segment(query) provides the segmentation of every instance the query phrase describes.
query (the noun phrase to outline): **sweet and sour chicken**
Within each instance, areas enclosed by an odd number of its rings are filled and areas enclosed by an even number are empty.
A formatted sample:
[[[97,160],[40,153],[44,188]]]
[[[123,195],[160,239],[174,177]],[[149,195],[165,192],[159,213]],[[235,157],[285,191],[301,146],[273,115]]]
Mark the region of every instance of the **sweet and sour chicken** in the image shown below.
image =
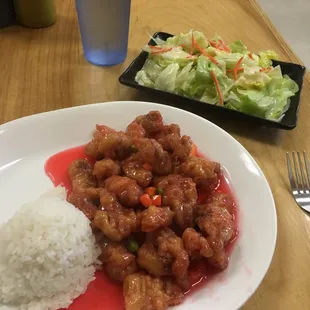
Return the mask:
[[[185,294],[191,287],[189,272],[191,265],[198,261],[222,270],[228,267],[228,258],[225,248],[236,235],[236,230],[234,214],[235,206],[232,197],[216,190],[220,182],[221,168],[219,164],[198,156],[196,147],[190,137],[182,135],[180,127],[176,124],[164,124],[162,115],[157,111],[152,111],[147,114],[138,116],[127,127],[124,131],[118,131],[103,125],[97,125],[92,140],[85,146],[85,152],[92,160],[81,159],[71,163],[68,173],[73,187],[68,200],[83,212],[91,222],[92,228],[102,251],[100,258],[104,271],[111,280],[122,283],[126,310],[164,310],[171,306],[181,303]],[[204,200],[198,199],[203,194]]]

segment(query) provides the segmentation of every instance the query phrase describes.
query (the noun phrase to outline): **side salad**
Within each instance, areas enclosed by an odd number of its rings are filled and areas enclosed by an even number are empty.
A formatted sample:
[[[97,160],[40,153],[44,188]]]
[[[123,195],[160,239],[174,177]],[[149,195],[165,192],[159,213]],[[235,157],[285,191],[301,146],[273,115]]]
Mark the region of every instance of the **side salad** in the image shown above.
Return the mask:
[[[202,32],[192,30],[185,34],[181,33],[164,41],[158,38],[152,38],[156,45],[148,45],[143,48],[149,55],[143,67],[136,75],[135,80],[141,85],[177,94],[207,103],[221,106],[274,121],[281,121],[290,104],[290,97],[294,96],[298,90],[297,84],[286,75],[282,75],[280,66],[272,66],[272,60],[276,60],[280,57],[273,51],[267,51],[256,53],[250,52],[240,39],[228,45],[218,35],[209,40]]]

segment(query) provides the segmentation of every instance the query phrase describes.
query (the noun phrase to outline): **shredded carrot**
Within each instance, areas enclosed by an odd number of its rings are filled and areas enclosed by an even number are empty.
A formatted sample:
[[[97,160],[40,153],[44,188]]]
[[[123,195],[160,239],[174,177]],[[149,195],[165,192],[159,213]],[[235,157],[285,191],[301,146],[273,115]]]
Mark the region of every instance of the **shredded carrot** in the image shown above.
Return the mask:
[[[190,55],[185,57],[188,59],[196,59],[198,58],[194,55]]]
[[[213,41],[208,41],[211,46],[219,50],[229,52],[227,53],[231,53],[231,51],[227,45],[222,41],[224,40],[219,40],[219,42]]]
[[[172,47],[170,48],[164,48],[166,49],[163,48],[159,50],[159,49],[151,53],[154,54],[159,54],[171,51],[173,48]]]
[[[195,44],[195,39],[192,31],[191,44],[190,55],[193,55]]]
[[[197,42],[195,42],[196,49],[197,48],[200,52],[201,54],[209,58],[211,62],[212,60],[212,62],[217,65],[219,64],[217,60],[206,52],[206,51],[197,44]]]
[[[222,107],[223,103],[223,98],[220,88],[219,82],[213,70],[211,70],[211,75],[213,80],[215,84],[216,89],[219,99],[219,103]]]
[[[229,47],[222,41],[224,40],[219,40],[219,41],[223,48],[223,50],[229,53],[231,53],[231,51]]]
[[[264,72],[267,73],[271,71],[272,69],[272,67],[268,67],[270,68],[262,68],[261,67],[260,72]]]
[[[238,76],[238,73],[239,69],[244,57],[241,57],[238,61],[234,69],[234,80],[237,80]]]
[[[215,48],[223,51],[224,50],[220,45],[220,44],[215,41],[208,41],[211,46]]]
[[[205,52],[203,55],[207,56],[214,64],[218,65],[219,63],[215,58]]]
[[[250,59],[251,58],[253,61],[254,59],[254,58],[252,54],[253,53],[249,53],[248,55]]]
[[[206,53],[205,49],[204,51],[203,48],[201,48],[197,42],[195,42],[195,46],[199,51],[201,54],[205,55]]]
[[[234,69],[226,69],[226,73],[227,72],[233,73],[234,71]],[[244,68],[238,68],[238,73],[239,71],[243,72],[244,70]]]
[[[218,44],[214,41],[208,41],[211,46],[217,48],[218,48]]]
[[[162,47],[161,46],[157,46],[156,44],[156,46],[150,45],[148,46],[152,49],[162,49]]]

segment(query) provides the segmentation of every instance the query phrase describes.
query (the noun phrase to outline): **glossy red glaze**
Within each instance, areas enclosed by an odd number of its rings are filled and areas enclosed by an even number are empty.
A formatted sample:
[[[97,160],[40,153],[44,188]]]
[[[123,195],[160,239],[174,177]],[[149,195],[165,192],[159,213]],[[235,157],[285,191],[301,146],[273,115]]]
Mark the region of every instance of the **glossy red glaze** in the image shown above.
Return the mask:
[[[88,287],[87,291],[73,302],[69,308],[71,310],[83,310],[88,309],[97,310],[101,309],[120,310],[124,310],[124,306],[122,290],[122,286],[111,282],[105,275],[103,271],[97,271],[96,278]],[[62,185],[67,189],[69,195],[72,189],[68,174],[68,168],[71,162],[75,160],[84,158],[92,162],[94,161],[85,155],[85,145],[80,146],[63,151],[54,155],[48,159],[45,165],[45,171],[55,186]],[[218,273],[218,271],[200,262],[190,268],[189,273],[190,282],[192,283],[192,289],[187,293],[191,293],[202,286]],[[222,174],[216,191],[226,193],[233,197],[233,194],[227,181]],[[227,252],[231,253],[234,244],[237,237],[237,235],[226,248]],[[198,199],[199,202],[203,202],[208,195],[201,193]],[[234,217],[237,225],[237,210],[235,207]],[[203,157],[200,153],[198,157]]]

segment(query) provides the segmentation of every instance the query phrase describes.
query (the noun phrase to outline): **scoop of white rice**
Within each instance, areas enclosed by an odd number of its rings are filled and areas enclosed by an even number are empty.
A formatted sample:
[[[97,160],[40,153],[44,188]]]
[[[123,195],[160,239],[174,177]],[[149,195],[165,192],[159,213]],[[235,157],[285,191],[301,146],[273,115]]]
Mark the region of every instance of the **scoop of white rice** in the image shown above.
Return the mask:
[[[88,285],[94,278],[94,273],[98,263],[97,259],[100,253],[100,249],[96,245],[95,239],[90,228],[90,223],[83,213],[65,200],[66,191],[62,188],[56,188],[42,196],[38,199],[21,207],[9,221],[0,227],[0,303],[13,305],[19,309],[46,310],[65,308],[71,304],[73,299],[84,293]]]

